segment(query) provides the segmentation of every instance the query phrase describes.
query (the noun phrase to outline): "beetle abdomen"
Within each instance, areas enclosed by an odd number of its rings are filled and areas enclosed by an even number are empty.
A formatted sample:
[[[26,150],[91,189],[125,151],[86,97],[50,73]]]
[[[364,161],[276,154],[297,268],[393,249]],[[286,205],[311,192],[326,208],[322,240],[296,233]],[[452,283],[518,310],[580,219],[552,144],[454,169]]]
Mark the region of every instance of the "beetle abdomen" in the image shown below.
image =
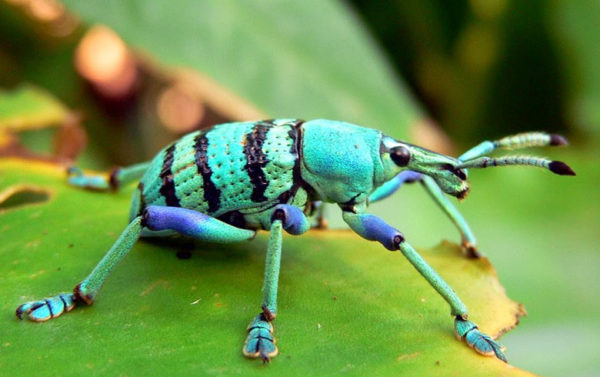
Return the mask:
[[[228,212],[254,208],[260,208],[270,203],[279,203],[294,186],[294,168],[298,159],[298,133],[296,128],[301,122],[290,120],[275,120],[273,121],[249,122],[223,124],[209,130],[190,133],[158,153],[140,183],[142,189],[141,206],[150,205],[177,206],[196,210],[217,217]]]

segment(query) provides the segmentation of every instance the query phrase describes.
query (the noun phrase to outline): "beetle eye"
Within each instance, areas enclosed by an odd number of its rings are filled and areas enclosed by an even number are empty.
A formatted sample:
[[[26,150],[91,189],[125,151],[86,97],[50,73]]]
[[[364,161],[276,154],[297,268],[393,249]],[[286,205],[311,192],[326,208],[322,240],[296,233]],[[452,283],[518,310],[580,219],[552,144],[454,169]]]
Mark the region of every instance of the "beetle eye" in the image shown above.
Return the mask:
[[[406,166],[409,164],[411,156],[409,150],[401,146],[391,148],[390,153],[391,159],[393,160],[396,165],[401,167]]]

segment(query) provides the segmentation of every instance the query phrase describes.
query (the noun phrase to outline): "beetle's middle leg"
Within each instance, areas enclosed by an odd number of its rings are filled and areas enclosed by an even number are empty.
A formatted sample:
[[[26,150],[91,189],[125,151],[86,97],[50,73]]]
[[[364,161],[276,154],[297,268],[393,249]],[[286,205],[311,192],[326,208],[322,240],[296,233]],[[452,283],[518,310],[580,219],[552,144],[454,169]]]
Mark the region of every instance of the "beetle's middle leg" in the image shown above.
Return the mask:
[[[73,293],[64,293],[42,300],[25,303],[17,308],[16,314],[19,319],[28,318],[33,321],[40,322],[55,318],[73,309],[76,304],[91,305],[102,286],[110,274],[121,260],[126,256],[145,229],[153,231],[171,230],[209,242],[227,243],[251,239],[255,235],[254,231],[238,228],[196,211],[178,207],[148,206],[141,215],[134,218],[122,233],[118,239],[90,274],[79,284],[75,288]]]
[[[372,203],[383,199],[391,195],[400,188],[401,185],[405,183],[420,182],[429,194],[457,228],[461,236],[461,245],[465,253],[469,257],[476,258],[480,256],[477,250],[475,237],[468,224],[462,215],[442,191],[433,179],[425,175],[408,170],[400,173],[395,177],[378,188],[370,195],[369,200]]]
[[[245,356],[251,358],[261,358],[264,362],[268,361],[278,353],[273,334],[273,327],[271,323],[275,318],[277,313],[277,293],[281,258],[282,232],[285,228],[288,233],[296,235],[306,232],[310,227],[310,222],[298,208],[290,205],[281,204],[276,206],[271,216],[270,236],[267,253],[263,289],[262,312],[254,318],[248,327],[248,335],[242,350]]]
[[[477,325],[467,319],[467,308],[454,291],[443,279],[417,252],[412,246],[405,241],[403,235],[397,230],[386,223],[377,216],[359,213],[362,208],[356,208],[356,213],[347,210],[343,212],[343,219],[355,232],[364,238],[377,241],[384,245],[389,251],[400,250],[407,259],[451,307],[451,313],[455,318],[455,332],[458,338],[464,341],[478,353],[490,356],[494,355],[501,360],[506,361],[501,346],[489,336],[479,331]]]

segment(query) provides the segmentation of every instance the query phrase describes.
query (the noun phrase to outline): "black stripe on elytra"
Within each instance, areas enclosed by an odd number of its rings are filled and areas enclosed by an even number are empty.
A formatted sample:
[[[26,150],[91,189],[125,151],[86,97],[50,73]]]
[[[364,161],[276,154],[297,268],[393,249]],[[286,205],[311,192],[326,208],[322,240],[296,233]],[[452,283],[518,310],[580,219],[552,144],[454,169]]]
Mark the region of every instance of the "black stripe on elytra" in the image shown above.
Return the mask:
[[[209,142],[205,133],[201,133],[196,136],[194,150],[195,148],[195,161],[198,171],[202,175],[203,181],[203,186],[204,198],[209,206],[208,212],[216,212],[220,207],[220,198],[221,192],[215,185],[211,178],[213,172],[212,171],[208,164],[208,160],[207,151]]]
[[[253,186],[251,197],[252,202],[262,202],[267,200],[264,194],[268,184],[263,168],[267,165],[268,160],[262,149],[264,141],[269,130],[273,123],[270,121],[260,121],[254,126],[251,132],[246,135],[246,141],[244,147],[244,153],[246,157],[246,163],[245,168]]]
[[[174,179],[172,171],[172,166],[174,158],[175,144],[173,144],[166,150],[162,168],[159,176],[162,180],[162,184],[159,192],[162,194],[166,201],[167,206],[178,207],[180,206],[180,202],[176,195],[175,190],[175,186]]]
[[[291,189],[280,195],[280,200],[286,199],[280,203],[286,203],[289,198],[295,195],[298,189],[301,187],[308,193],[307,207],[314,200],[318,200],[315,190],[302,178],[301,171],[301,165],[303,161],[303,153],[302,149],[303,137],[303,130],[302,126],[304,122],[303,120],[297,120],[289,124],[292,126],[288,134],[293,141],[290,151],[291,154],[296,156],[295,163],[293,170],[293,185]],[[287,194],[288,191],[291,194]]]
[[[294,157],[294,164],[292,182],[292,187],[288,190],[279,195],[278,199],[279,203],[285,204],[289,202],[290,198],[294,196],[301,185],[300,165],[299,146],[300,148],[299,141],[300,140],[299,133],[300,126],[304,121],[300,120],[296,120],[286,124],[291,128],[288,132],[288,137],[291,139],[292,143],[289,153]]]

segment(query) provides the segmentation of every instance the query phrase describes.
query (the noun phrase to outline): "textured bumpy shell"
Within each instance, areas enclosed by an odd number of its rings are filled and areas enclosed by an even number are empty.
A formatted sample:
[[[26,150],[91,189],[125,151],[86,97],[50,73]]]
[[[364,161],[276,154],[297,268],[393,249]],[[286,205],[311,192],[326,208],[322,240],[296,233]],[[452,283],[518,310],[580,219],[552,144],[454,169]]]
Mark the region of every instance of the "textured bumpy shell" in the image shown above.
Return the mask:
[[[134,194],[132,214],[136,214],[146,205],[177,206],[192,209],[215,217],[226,216],[233,211],[248,210],[265,208],[281,202],[286,202],[293,196],[291,191],[294,185],[294,169],[298,159],[297,127],[301,122],[293,120],[279,120],[275,121],[251,122],[224,124],[209,130],[195,132],[187,135],[167,147],[157,154],[146,173],[140,181],[139,191]]]

